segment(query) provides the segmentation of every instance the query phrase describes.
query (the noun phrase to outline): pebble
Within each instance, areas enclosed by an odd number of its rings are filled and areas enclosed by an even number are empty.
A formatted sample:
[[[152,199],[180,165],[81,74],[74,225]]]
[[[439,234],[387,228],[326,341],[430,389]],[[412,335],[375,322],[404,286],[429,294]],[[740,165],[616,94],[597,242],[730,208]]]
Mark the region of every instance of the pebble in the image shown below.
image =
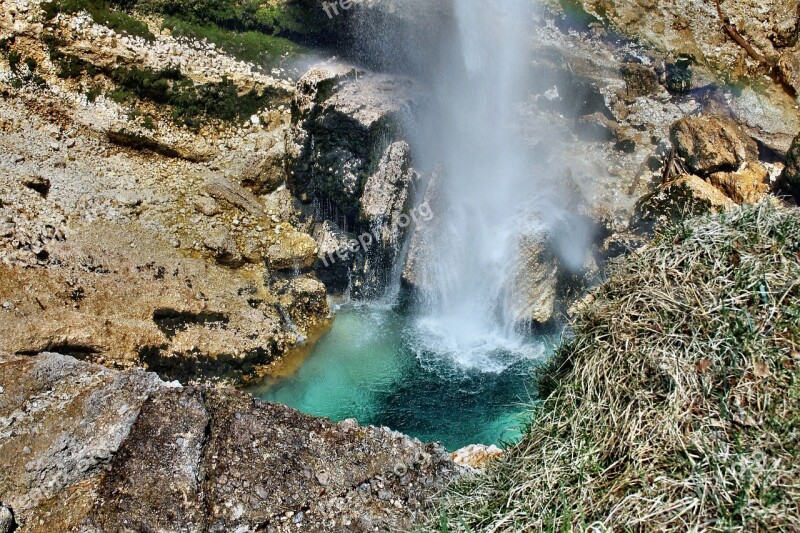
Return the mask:
[[[4,394],[5,391],[3,387],[1,385],[0,387],[0,394]]]

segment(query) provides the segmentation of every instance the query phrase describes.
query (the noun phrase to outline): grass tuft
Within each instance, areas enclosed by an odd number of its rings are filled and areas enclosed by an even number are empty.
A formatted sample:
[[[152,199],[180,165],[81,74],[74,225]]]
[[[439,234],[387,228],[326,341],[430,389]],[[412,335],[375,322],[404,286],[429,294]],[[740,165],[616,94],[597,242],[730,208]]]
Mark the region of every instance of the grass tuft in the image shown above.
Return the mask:
[[[533,422],[522,441],[486,472],[454,485],[428,523],[430,529],[442,531],[674,531],[800,531],[800,292],[800,211],[765,203],[721,215],[684,222],[666,231],[650,247],[612,264],[608,281],[597,290],[594,302],[576,322],[574,338],[562,347],[537,380],[548,395],[534,409]]]

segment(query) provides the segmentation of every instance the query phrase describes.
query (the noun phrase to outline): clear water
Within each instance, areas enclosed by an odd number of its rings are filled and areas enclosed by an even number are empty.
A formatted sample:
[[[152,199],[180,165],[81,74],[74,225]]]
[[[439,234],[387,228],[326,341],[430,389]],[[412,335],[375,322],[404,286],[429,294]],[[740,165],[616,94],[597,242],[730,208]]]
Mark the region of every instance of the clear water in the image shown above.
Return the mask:
[[[519,435],[524,412],[533,394],[530,388],[530,373],[533,366],[548,354],[549,348],[544,342],[531,339],[511,344],[502,339],[478,339],[474,349],[485,357],[465,356],[440,343],[426,321],[407,316],[402,306],[360,305],[352,304],[339,309],[332,326],[309,351],[290,357],[276,374],[251,392],[264,400],[286,404],[305,413],[338,421],[353,417],[363,424],[386,426],[428,442],[438,441],[451,451],[469,444],[501,444],[514,441]]]

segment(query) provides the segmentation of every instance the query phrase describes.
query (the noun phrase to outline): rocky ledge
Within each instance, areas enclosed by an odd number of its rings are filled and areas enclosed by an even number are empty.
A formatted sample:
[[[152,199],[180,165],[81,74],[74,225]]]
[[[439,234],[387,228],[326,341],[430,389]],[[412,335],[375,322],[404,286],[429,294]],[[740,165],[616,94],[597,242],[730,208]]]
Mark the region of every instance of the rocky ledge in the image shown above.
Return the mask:
[[[219,532],[290,531],[374,531],[407,528],[442,484],[460,471],[441,447],[422,443],[384,428],[362,428],[354,421],[334,423],[300,414],[290,408],[260,401],[234,390],[184,387],[143,371],[115,371],[58,354],[46,353],[33,356],[0,356],[0,492],[0,519],[27,532],[80,531],[204,531]]]

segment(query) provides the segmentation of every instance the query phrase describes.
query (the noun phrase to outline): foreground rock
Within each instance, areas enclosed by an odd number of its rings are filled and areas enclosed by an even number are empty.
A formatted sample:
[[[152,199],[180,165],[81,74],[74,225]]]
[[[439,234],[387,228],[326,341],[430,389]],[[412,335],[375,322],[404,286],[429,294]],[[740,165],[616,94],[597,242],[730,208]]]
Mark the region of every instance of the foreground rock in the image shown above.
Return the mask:
[[[336,424],[308,417],[288,408],[255,400],[247,395],[229,390],[184,388],[160,381],[155,375],[139,371],[117,372],[54,353],[27,357],[0,356],[0,482],[0,500],[11,509],[23,532],[82,531],[358,531],[391,530],[408,527],[442,484],[458,471],[442,448],[424,444],[382,428],[362,428],[352,421]]]

